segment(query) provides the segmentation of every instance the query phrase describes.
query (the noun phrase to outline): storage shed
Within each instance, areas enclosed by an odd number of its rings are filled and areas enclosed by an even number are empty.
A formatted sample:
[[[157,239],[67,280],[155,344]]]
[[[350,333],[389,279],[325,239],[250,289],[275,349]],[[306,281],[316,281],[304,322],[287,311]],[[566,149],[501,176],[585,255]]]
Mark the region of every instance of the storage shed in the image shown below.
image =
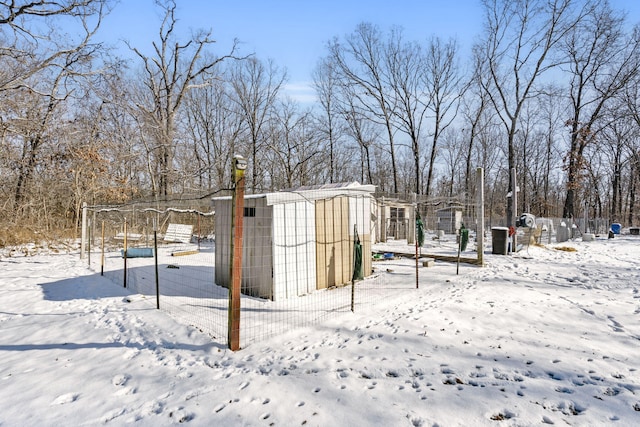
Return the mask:
[[[406,239],[408,244],[414,244],[415,228],[415,203],[410,202],[398,199],[381,197],[377,201],[377,212],[378,228],[379,232],[377,236],[378,242],[385,242],[389,239],[399,240]]]
[[[460,228],[463,222],[463,213],[464,207],[461,205],[451,205],[451,206],[437,210],[436,212],[437,222],[438,222],[437,227],[439,230],[443,230],[449,234],[456,234]]]
[[[309,187],[303,187],[293,190],[246,196],[244,201],[243,236],[242,293],[266,299],[279,300],[308,294],[317,290],[350,283],[353,273],[354,240],[356,230],[362,246],[364,276],[371,275],[371,240],[370,236],[374,186],[349,183]],[[230,282],[232,201],[230,197],[213,199],[216,232],[215,281],[220,286],[228,287]]]

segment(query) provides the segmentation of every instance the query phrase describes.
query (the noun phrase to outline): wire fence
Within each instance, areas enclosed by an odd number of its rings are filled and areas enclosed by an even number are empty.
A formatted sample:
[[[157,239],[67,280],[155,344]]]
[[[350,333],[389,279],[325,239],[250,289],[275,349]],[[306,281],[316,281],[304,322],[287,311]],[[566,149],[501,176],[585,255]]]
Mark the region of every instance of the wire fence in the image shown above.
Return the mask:
[[[87,257],[90,268],[145,298],[154,298],[157,306],[182,322],[194,326],[218,342],[231,346],[232,326],[232,302],[234,273],[241,272],[240,288],[239,348],[299,327],[313,325],[333,317],[371,307],[419,287],[419,275],[427,275],[436,260],[456,264],[447,274],[457,274],[460,263],[483,265],[484,254],[492,252],[497,242],[492,242],[494,228],[503,226],[502,219],[485,219],[480,197],[426,198],[413,195],[375,194],[374,187],[352,183],[318,186],[242,197],[241,206],[230,195],[186,200],[107,206],[90,206],[85,209],[86,234],[82,254]],[[517,229],[519,245],[546,244],[608,232],[611,226],[606,219],[574,220],[555,218],[535,218],[535,227]],[[242,263],[234,265],[238,258],[238,243]],[[239,230],[242,239],[234,242]],[[393,270],[402,269],[400,277]]]
[[[171,202],[164,204],[140,204],[114,207],[98,206],[89,207],[87,258],[90,267],[116,283],[146,297],[156,297],[156,305],[183,322],[196,326],[216,340],[220,340],[226,324],[225,309],[218,313],[210,308],[226,302],[227,294],[214,285],[214,216],[209,203],[196,200],[191,203],[179,203]]]
[[[370,187],[356,186],[349,188],[327,188],[247,196],[244,201],[243,218],[244,225],[240,335],[242,347],[294,328],[318,323],[330,317],[358,310],[384,300],[402,288],[411,289],[416,286],[412,280],[405,285],[390,286],[372,258],[371,211],[375,202]],[[179,207],[174,202],[117,206],[91,206],[86,208],[88,225],[86,255],[91,268],[145,298],[156,298],[157,306],[181,321],[196,327],[221,343],[227,342],[229,335],[229,286],[231,270],[231,197],[219,197],[212,200],[182,201]]]

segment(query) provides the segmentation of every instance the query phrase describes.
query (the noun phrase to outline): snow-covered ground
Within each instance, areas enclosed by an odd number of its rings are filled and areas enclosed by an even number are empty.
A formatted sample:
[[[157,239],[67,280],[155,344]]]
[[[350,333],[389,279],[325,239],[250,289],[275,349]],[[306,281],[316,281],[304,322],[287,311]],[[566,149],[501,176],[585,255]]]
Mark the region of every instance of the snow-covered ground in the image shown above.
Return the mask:
[[[236,354],[209,340],[207,336],[155,309],[155,299],[134,294],[87,269],[76,254],[19,255],[0,257],[0,426],[135,425],[161,426],[182,423],[197,426],[521,426],[548,424],[563,426],[640,425],[640,237],[618,235],[615,239],[532,247],[512,256],[485,255],[486,267],[463,266],[457,276],[453,264],[437,263],[435,267],[421,269],[420,288],[364,310],[251,345]],[[387,281],[414,280],[411,276],[389,274]],[[576,248],[574,252],[553,247]]]

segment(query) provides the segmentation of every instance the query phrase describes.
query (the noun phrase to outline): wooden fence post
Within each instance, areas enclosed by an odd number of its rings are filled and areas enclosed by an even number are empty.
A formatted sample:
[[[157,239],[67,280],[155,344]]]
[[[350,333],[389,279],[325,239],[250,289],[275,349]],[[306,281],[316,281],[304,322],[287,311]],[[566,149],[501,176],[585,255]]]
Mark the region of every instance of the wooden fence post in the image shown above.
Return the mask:
[[[245,182],[244,175],[247,163],[243,157],[236,155],[233,160],[232,171],[232,175],[234,182],[234,190],[232,198],[231,241],[231,262],[230,269],[229,304],[228,341],[229,348],[233,351],[240,350],[240,332],[241,298],[242,262],[242,249],[243,227]]]

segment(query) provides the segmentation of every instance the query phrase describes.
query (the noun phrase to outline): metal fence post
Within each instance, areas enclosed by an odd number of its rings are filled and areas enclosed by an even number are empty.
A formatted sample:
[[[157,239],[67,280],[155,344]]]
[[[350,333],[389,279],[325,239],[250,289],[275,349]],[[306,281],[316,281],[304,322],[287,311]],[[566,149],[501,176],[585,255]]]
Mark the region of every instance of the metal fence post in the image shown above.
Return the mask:
[[[480,266],[484,266],[484,233],[485,227],[484,220],[485,222],[484,209],[484,169],[478,166],[476,174],[477,207],[477,224],[476,230],[478,263]]]
[[[104,220],[102,220],[101,225],[101,276],[105,275],[104,274],[105,254],[105,224]]]
[[[128,245],[127,238],[127,220],[128,219],[124,218],[124,229],[123,258],[124,265],[123,272],[123,287],[127,289],[127,243]]]
[[[157,231],[157,221],[155,217],[153,219],[153,226],[154,248],[155,275],[156,299],[157,309],[160,309],[160,301],[159,280],[158,257]]]
[[[86,237],[87,229],[87,203],[83,201],[82,208],[82,217],[81,222],[82,220],[81,229],[81,239],[80,258],[82,259],[84,258],[86,241],[87,235]]]

